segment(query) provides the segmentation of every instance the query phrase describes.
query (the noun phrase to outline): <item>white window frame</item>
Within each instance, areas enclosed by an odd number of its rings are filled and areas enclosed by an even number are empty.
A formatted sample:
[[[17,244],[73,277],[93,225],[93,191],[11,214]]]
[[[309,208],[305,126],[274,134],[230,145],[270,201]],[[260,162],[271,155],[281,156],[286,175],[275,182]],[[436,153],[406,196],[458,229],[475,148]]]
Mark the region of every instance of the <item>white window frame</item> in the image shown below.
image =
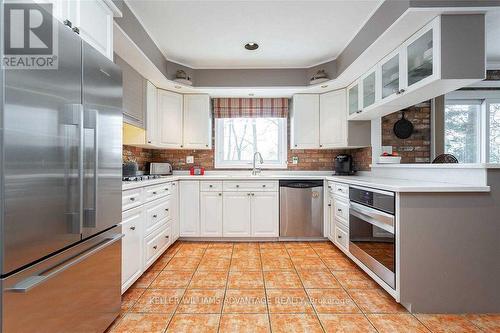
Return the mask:
[[[225,120],[230,118],[215,118],[215,154],[214,167],[217,169],[252,169],[253,165],[252,161],[248,162],[224,161],[223,156],[224,151],[223,146],[223,134],[224,126],[220,124]],[[257,163],[257,167],[264,169],[287,169],[287,152],[288,148],[287,141],[287,118],[280,118],[282,123],[279,127],[279,143],[278,152],[279,162],[274,162],[264,161],[264,164]]]
[[[447,94],[445,98],[445,104],[457,104],[470,102],[475,100],[481,102],[480,122],[479,127],[480,139],[479,143],[480,159],[479,163],[490,163],[490,158],[489,154],[490,146],[490,131],[489,121],[490,115],[489,108],[490,104],[500,103],[500,98],[498,98],[498,91],[465,90],[463,91],[459,90]]]

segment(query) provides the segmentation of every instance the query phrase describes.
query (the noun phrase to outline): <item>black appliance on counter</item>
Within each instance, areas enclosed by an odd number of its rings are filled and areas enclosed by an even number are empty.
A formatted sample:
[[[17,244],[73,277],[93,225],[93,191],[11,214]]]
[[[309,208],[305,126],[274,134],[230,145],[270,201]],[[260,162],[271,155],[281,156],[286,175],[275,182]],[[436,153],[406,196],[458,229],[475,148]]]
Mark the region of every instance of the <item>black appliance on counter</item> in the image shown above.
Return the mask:
[[[335,157],[335,164],[334,175],[351,175],[355,174],[356,171],[354,169],[352,156],[348,154],[340,154]]]

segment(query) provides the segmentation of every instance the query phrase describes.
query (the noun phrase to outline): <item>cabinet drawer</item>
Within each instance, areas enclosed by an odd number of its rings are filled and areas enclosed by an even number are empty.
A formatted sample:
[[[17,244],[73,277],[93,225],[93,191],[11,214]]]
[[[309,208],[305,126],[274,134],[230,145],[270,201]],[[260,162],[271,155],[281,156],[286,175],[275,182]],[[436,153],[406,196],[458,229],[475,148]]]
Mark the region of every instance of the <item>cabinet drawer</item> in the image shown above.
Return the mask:
[[[327,184],[328,192],[330,193],[334,193],[334,189],[335,183],[331,181],[328,181]]]
[[[171,192],[171,183],[166,183],[164,184],[147,187],[144,190],[145,203],[156,199],[170,194]]]
[[[166,239],[167,229],[169,230],[168,226],[166,225],[161,228],[150,235],[145,239],[145,250],[144,248],[145,256],[145,265],[144,269],[150,266],[162,252],[168,244],[168,240]],[[167,240],[167,243],[164,241]]]
[[[136,189],[132,189],[123,191],[122,194],[122,211],[128,210],[128,209],[139,206],[143,203],[143,195],[142,197],[143,190],[142,188],[138,188]]]
[[[346,221],[348,221],[349,215],[349,205],[347,201],[345,199],[335,198],[334,205],[334,214],[336,219],[340,219]]]
[[[338,226],[336,226],[335,229],[335,241],[337,245],[338,245],[347,251],[348,249],[348,232]]]
[[[334,193],[339,196],[342,197],[348,198],[349,196],[349,186],[346,184],[334,183]]]
[[[223,181],[223,190],[226,191],[278,191],[278,182],[274,181]]]
[[[200,184],[200,191],[205,191],[203,192],[210,191],[222,191],[222,181],[201,181]]]
[[[165,200],[161,200],[153,202],[147,205],[145,209],[146,220],[145,229],[145,235],[147,235],[153,230],[163,223],[165,223],[170,217],[170,200],[169,199]]]

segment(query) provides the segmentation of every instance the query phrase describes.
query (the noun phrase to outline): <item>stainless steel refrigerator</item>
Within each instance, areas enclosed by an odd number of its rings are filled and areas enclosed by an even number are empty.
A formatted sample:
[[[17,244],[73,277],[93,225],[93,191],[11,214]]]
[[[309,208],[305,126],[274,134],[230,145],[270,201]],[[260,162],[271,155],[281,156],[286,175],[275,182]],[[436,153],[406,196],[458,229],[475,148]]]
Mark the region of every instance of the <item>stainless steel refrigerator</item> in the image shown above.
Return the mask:
[[[121,71],[114,63],[97,52],[70,29],[54,20],[58,33],[58,69],[43,70],[7,69],[0,70],[0,160],[1,169],[0,186],[1,193],[0,222],[1,303],[1,332],[102,332],[119,315],[121,291],[121,231],[119,225],[121,218],[122,89]]]

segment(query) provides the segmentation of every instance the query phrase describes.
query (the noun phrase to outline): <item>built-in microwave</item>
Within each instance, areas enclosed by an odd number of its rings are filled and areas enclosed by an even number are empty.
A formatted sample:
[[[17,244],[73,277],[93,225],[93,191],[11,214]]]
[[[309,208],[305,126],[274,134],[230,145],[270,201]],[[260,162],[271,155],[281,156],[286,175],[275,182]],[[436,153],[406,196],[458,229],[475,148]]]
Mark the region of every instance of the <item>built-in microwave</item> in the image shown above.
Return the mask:
[[[395,262],[396,258],[395,207],[395,194],[392,192],[355,186],[350,186],[349,191],[350,204],[349,213],[349,252],[386,283],[395,290],[396,287],[396,277]]]

